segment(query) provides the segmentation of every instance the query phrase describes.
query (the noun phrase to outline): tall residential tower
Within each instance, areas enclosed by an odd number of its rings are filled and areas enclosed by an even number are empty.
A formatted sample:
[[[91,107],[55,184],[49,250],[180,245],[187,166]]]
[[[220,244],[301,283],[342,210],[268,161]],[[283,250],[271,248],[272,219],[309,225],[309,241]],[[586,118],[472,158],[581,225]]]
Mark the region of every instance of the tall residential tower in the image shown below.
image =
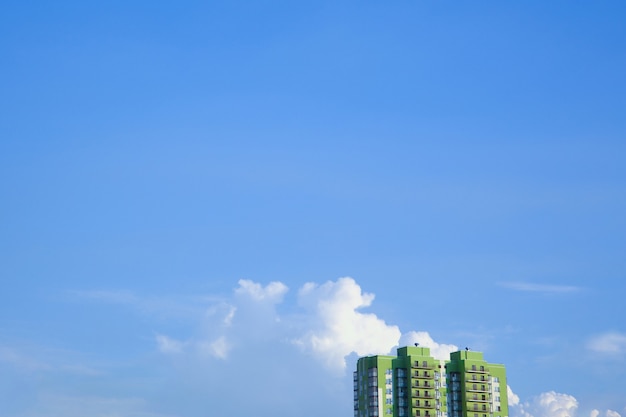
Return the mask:
[[[357,363],[357,369],[354,373],[354,417],[508,417],[508,413],[505,369],[503,365],[486,363],[481,352],[461,351],[451,353],[450,360],[440,361],[431,356],[429,347],[399,347],[396,357],[379,355],[360,358]]]

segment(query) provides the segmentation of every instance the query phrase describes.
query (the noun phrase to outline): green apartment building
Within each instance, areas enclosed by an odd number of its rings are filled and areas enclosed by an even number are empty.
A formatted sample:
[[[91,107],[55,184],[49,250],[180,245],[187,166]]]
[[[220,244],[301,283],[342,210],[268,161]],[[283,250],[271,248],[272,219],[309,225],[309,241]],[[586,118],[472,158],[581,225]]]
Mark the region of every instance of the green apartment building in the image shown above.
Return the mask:
[[[484,362],[482,353],[466,351],[453,352],[448,361],[441,361],[432,357],[429,348],[416,346],[397,348],[397,356],[387,356],[379,355],[360,358],[357,363],[357,369],[354,373],[354,417],[508,417],[508,412],[505,369],[503,365]]]
[[[488,363],[484,360],[481,352],[466,351],[451,352],[450,359],[446,366],[448,391],[449,417],[508,417],[508,407],[506,374],[504,365]]]

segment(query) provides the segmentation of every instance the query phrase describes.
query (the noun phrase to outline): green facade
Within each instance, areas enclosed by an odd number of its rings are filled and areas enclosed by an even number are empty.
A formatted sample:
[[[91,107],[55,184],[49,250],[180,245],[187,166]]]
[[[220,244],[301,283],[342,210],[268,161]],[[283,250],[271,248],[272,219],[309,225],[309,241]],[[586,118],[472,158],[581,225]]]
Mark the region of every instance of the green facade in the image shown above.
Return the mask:
[[[482,352],[461,351],[451,353],[450,360],[446,365],[449,393],[449,417],[508,417],[508,404],[506,374],[504,365],[488,363],[484,360]]]
[[[440,361],[431,356],[429,348],[408,346],[397,349],[397,356],[370,356],[360,358],[357,363],[357,369],[354,373],[354,417],[508,417],[505,369],[503,365],[486,363],[481,352],[462,351],[451,353],[449,361]]]
[[[431,357],[429,348],[421,347],[405,347],[397,349],[397,356],[373,356],[360,358],[357,364],[357,370],[354,374],[354,417],[444,417],[446,409],[445,369],[444,363]]]

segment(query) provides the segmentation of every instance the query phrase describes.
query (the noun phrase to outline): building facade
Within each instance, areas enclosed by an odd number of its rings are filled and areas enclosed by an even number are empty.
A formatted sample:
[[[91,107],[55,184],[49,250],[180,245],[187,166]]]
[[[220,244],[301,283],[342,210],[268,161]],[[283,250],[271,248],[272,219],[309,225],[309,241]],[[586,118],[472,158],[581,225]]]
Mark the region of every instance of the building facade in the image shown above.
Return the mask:
[[[354,417],[508,417],[505,367],[499,364],[490,364],[484,361],[482,353],[466,351],[453,352],[450,356],[450,360],[443,361],[435,359],[431,354],[429,348],[416,346],[397,348],[397,356],[378,355],[359,358],[353,377],[354,385]]]
[[[482,352],[465,351],[451,352],[450,359],[446,366],[448,389],[449,417],[508,417],[508,405],[505,365],[488,363],[484,360]]]

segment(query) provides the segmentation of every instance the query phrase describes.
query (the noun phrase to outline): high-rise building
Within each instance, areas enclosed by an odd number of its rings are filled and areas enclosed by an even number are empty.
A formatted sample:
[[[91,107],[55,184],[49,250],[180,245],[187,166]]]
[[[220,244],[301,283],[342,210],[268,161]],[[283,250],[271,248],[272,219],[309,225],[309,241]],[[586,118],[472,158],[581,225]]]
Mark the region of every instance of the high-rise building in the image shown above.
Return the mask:
[[[360,358],[357,363],[357,369],[354,373],[354,417],[508,417],[507,386],[504,365],[487,363],[483,358],[483,353],[465,350],[451,353],[449,360],[443,361],[435,359],[431,354],[429,348],[416,346],[397,348],[397,356],[389,356],[379,355]]]
[[[483,353],[465,350],[451,353],[450,360],[446,365],[448,392],[448,403],[449,417],[508,417],[508,406],[506,374],[504,365],[500,364],[487,363],[483,358]]]

